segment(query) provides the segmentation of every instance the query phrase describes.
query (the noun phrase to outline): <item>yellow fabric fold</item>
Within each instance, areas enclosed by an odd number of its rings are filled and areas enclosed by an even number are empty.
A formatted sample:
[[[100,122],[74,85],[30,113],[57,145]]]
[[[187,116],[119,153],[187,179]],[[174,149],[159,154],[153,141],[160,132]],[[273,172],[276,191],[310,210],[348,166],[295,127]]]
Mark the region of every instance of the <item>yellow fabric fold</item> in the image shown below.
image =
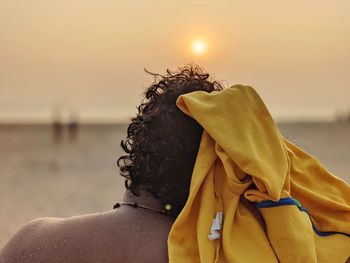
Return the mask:
[[[284,138],[280,133],[264,103],[254,89],[248,86],[236,85],[227,89],[210,93],[198,91],[182,95],[177,99],[177,105],[183,112],[197,121],[204,129],[192,176],[189,199],[171,229],[168,240],[169,262],[282,262],[326,262],[343,263],[350,255],[350,187],[343,181],[333,175],[315,158]],[[212,240],[208,238],[216,212],[223,212],[223,220],[219,238]]]

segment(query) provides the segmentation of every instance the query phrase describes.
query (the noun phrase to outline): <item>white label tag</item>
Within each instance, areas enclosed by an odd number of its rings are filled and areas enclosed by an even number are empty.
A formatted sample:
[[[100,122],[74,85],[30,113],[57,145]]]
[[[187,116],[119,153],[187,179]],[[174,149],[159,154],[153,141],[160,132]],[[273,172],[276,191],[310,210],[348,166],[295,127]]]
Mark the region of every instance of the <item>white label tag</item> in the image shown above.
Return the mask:
[[[217,216],[213,219],[210,232],[211,232],[209,236],[208,237],[209,240],[214,240],[220,238],[221,236],[219,232],[221,230],[222,226],[222,212],[217,212],[216,215]]]

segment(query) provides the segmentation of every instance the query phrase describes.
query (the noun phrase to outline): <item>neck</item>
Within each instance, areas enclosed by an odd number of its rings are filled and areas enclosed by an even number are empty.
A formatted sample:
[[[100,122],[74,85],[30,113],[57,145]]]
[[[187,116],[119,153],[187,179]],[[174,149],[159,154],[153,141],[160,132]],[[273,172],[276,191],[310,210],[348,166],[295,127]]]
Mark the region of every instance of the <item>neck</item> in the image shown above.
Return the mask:
[[[146,190],[142,189],[139,190],[140,195],[138,196],[133,195],[131,191],[130,190],[126,190],[123,196],[123,201],[126,202],[136,202],[137,204],[153,208],[153,209],[162,210],[164,209],[159,199],[154,196],[153,194]]]

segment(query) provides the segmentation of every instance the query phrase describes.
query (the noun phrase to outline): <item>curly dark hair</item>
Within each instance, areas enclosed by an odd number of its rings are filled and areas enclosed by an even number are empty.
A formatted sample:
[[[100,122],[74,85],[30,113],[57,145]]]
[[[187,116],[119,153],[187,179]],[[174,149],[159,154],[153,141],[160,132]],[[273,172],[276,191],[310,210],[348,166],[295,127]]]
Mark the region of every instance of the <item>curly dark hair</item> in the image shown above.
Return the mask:
[[[183,113],[176,105],[177,98],[183,94],[195,91],[202,91],[209,92],[223,90],[219,82],[209,80],[209,74],[205,73],[199,66],[190,65],[179,68],[177,72],[167,70],[165,75],[155,74],[145,70],[154,77],[154,81],[144,94],[144,98],[141,104],[137,107],[138,113],[136,117],[132,118],[127,130],[127,139],[121,141],[121,147],[127,153],[118,159],[118,164],[121,176],[126,178],[125,185],[134,195],[138,196],[140,187],[150,192],[161,201],[162,205],[171,204],[171,210],[167,212],[173,216],[177,216],[183,208],[188,197],[191,177],[203,129],[196,121]]]

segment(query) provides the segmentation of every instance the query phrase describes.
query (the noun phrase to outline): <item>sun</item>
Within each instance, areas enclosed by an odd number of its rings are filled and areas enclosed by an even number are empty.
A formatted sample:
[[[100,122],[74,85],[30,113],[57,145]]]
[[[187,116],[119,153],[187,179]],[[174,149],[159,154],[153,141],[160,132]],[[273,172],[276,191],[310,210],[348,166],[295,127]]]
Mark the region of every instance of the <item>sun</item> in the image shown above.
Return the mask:
[[[207,49],[207,47],[206,43],[202,40],[198,39],[199,40],[195,40],[192,44],[192,51],[197,55],[201,55],[205,53]]]

